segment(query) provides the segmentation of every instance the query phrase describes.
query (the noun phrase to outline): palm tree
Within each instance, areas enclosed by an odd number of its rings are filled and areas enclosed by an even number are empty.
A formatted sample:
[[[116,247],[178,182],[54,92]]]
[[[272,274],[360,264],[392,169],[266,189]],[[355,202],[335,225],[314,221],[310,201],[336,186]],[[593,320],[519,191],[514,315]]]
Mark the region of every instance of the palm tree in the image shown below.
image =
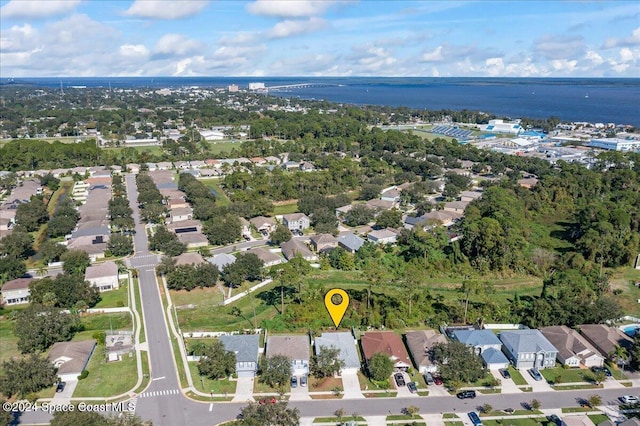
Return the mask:
[[[615,361],[617,365],[622,365],[622,368],[624,372],[624,366],[629,358],[627,350],[623,347],[619,345],[616,345],[614,349],[610,354],[611,359]]]
[[[43,277],[46,275],[47,275],[48,270],[47,266],[43,265],[41,265],[37,268],[36,273],[39,277]]]

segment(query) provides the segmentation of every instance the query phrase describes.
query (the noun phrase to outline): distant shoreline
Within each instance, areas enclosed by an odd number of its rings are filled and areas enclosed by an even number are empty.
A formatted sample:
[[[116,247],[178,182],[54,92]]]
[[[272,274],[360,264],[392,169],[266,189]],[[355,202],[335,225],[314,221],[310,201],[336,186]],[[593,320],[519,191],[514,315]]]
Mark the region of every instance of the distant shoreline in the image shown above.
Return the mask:
[[[250,82],[262,82],[266,87],[296,84],[319,83],[315,86],[268,93],[281,98],[318,100],[362,106],[371,105],[425,109],[433,111],[448,110],[482,111],[506,118],[521,118],[546,119],[553,116],[569,122],[613,123],[640,126],[640,114],[636,108],[640,103],[640,78],[538,78],[484,77],[139,77],[41,77],[35,78],[0,78],[0,90],[12,85],[31,85],[35,87],[62,88],[66,90],[83,90],[82,85],[87,88],[138,89],[158,90],[165,88],[175,90],[191,87],[208,88],[226,88],[233,84],[246,91]]]

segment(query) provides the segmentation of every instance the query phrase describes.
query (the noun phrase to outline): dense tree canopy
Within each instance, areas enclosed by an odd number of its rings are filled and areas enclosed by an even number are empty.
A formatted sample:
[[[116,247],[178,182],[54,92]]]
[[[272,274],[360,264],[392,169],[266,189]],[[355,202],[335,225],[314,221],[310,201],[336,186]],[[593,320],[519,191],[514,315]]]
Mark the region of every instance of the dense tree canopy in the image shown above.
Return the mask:
[[[3,362],[2,367],[3,375],[0,376],[0,392],[8,398],[15,395],[20,399],[25,397],[30,394],[35,393],[54,384],[56,378],[55,369],[52,363],[44,357],[34,354],[20,358],[16,358]]]
[[[206,376],[212,379],[217,379],[231,376],[235,371],[236,358],[235,353],[226,350],[220,340],[214,340],[205,351],[198,364],[198,370],[201,375]]]
[[[14,326],[14,333],[19,340],[17,344],[20,351],[24,353],[44,351],[56,342],[70,340],[79,324],[77,316],[64,313],[59,309],[36,304],[32,304],[17,314]]]

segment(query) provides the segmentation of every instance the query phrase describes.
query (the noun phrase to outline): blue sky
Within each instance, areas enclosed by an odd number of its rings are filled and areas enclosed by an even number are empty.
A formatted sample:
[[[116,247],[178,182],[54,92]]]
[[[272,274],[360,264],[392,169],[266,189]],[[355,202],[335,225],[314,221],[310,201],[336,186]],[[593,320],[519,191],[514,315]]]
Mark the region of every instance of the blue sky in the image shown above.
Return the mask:
[[[188,1],[150,0],[92,1],[70,0],[2,0],[0,6],[0,77],[57,76],[468,76],[527,77],[640,77],[640,1],[413,1],[349,0],[340,1],[272,0],[245,1],[235,0]]]

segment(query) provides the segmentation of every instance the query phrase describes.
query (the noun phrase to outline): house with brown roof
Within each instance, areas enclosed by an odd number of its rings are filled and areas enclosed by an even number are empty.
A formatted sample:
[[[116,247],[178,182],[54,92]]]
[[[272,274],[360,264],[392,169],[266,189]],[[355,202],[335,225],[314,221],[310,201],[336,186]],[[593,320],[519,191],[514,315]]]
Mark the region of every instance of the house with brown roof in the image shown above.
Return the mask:
[[[579,328],[580,333],[602,356],[609,358],[615,352],[617,345],[626,349],[630,349],[633,343],[632,339],[619,329],[602,324],[589,324],[585,325],[580,325]]]
[[[285,262],[284,258],[262,247],[253,248],[244,252],[248,254],[255,254],[263,263],[264,267],[268,267],[280,264]]]
[[[420,330],[418,331],[408,331],[405,335],[406,342],[415,367],[419,372],[423,374],[428,372],[433,373],[438,371],[438,365],[431,361],[430,351],[436,343],[447,344],[447,338],[443,335],[434,330]]]
[[[109,261],[98,264],[90,265],[85,272],[85,280],[90,282],[92,286],[97,287],[102,292],[117,289],[119,288],[118,267],[113,261]]]
[[[588,368],[593,367],[599,367],[603,366],[605,359],[587,340],[576,331],[566,326],[552,326],[541,328],[540,331],[558,350],[557,361],[565,366],[574,367],[578,367],[582,365]]]
[[[315,252],[320,253],[330,250],[338,246],[338,239],[331,234],[315,234],[310,239],[311,246]]]
[[[406,370],[412,365],[408,354],[400,336],[391,331],[382,332],[376,331],[374,332],[366,332],[361,339],[361,343],[363,354],[367,364],[375,353],[383,353],[390,357],[394,364],[394,368]]]
[[[273,336],[267,337],[266,348],[266,357],[270,358],[277,355],[283,355],[291,360],[292,376],[304,375],[308,375],[309,371],[310,349],[310,342],[308,336],[304,335],[293,335]]]
[[[84,341],[58,342],[53,345],[47,356],[48,360],[57,368],[57,374],[61,381],[76,380],[81,373],[85,370],[97,344],[95,340],[86,340]]]
[[[33,280],[33,278],[19,278],[5,282],[1,289],[3,305],[13,305],[17,304],[28,303],[30,294],[29,285]]]
[[[263,233],[269,234],[276,229],[276,224],[274,220],[270,218],[262,216],[258,216],[250,219],[249,222],[255,227],[258,232]]]
[[[317,256],[307,248],[305,244],[297,240],[292,239],[288,241],[281,244],[281,249],[284,256],[287,260],[291,260],[293,258],[298,255],[304,259],[308,261],[313,261],[317,260]]]
[[[207,263],[207,262],[200,253],[194,252],[185,252],[173,258],[176,260],[176,266],[191,265],[198,265]]]

